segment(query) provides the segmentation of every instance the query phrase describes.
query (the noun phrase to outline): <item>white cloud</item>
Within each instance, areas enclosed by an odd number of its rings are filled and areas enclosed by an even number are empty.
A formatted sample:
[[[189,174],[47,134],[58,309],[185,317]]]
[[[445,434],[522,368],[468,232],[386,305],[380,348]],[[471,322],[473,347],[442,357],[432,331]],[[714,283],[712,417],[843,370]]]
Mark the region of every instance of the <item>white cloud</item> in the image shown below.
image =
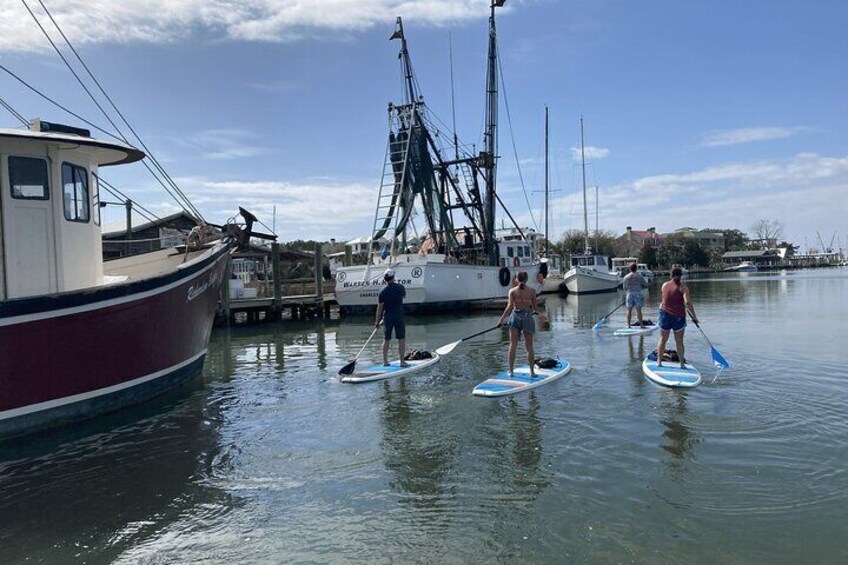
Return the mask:
[[[784,160],[727,163],[688,173],[655,175],[608,187],[601,187],[600,206],[601,226],[620,233],[627,224],[641,230],[653,225],[662,231],[670,231],[685,224],[700,227],[737,228],[746,232],[758,218],[775,219],[785,224],[787,237],[799,239],[820,229],[833,229],[844,224],[842,202],[848,189],[848,157],[831,157],[806,153]],[[576,193],[557,201],[557,206],[567,210],[582,209],[582,196]]]
[[[809,128],[800,126],[798,127],[769,127],[747,128],[728,130],[720,130],[708,132],[703,135],[703,139],[701,145],[708,147],[713,147],[734,145],[754,142],[788,138],[805,131],[809,131]]]
[[[575,147],[570,148],[573,162],[581,162],[582,158],[582,153],[585,153],[585,157],[587,161],[602,159],[607,157],[610,153],[609,149],[590,146],[585,146],[581,153],[581,148]]]
[[[202,158],[216,160],[233,159],[258,156],[268,154],[271,150],[265,147],[254,145],[249,142],[255,137],[250,131],[235,129],[202,130],[183,139],[178,139],[177,142],[200,150]]]
[[[295,41],[307,37],[333,38],[331,32],[337,30],[360,31],[375,25],[390,25],[398,14],[418,23],[438,25],[485,18],[488,13],[489,0],[162,0],[136,0],[120,2],[113,0],[52,0],[46,5],[71,41],[77,44],[108,43],[158,43],[183,41],[199,34],[228,39],[248,41]],[[0,52],[23,51],[43,51],[51,48],[21,2],[6,1],[0,9]],[[36,0],[27,1],[49,31],[58,38]]]

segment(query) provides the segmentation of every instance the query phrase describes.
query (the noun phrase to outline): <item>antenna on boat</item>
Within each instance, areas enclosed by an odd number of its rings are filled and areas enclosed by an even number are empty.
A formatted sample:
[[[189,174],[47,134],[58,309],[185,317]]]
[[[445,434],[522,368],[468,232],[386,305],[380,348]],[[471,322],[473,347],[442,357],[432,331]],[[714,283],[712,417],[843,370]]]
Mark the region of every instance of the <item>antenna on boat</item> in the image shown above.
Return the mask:
[[[584,230],[585,238],[584,243],[585,251],[588,255],[590,251],[588,225],[588,213],[586,195],[586,182],[585,159],[584,133],[583,128],[583,117],[581,114],[580,119],[580,129],[581,151],[581,160],[582,182],[583,197],[584,219]]]
[[[449,30],[449,51],[450,71],[451,93],[452,123],[454,148],[455,150],[455,159],[458,161],[460,157],[459,153],[456,120],[455,88],[454,77],[453,55],[452,48],[452,35]]]
[[[550,235],[549,230],[549,156],[549,135],[548,108],[546,104],[545,109],[545,257],[549,259],[549,239]]]

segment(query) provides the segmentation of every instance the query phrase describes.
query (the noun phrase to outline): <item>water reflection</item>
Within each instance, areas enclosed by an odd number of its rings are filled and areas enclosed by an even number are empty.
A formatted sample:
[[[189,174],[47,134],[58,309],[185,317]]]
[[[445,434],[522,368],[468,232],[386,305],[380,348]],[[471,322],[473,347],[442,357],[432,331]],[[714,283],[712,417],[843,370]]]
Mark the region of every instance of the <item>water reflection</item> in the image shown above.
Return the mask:
[[[570,321],[577,327],[591,328],[599,320],[610,313],[624,298],[617,292],[585,295],[569,295],[558,300],[551,301],[550,307],[558,319]]]
[[[661,422],[665,428],[662,433],[662,438],[661,448],[671,456],[663,461],[672,480],[679,482],[684,482],[689,469],[690,463],[694,456],[694,448],[703,440],[688,426],[687,404],[688,400],[686,392],[671,390],[666,390],[661,393],[660,410]]]
[[[539,402],[535,391],[530,391],[526,399],[526,405],[523,398],[510,397],[508,404],[508,419],[507,428],[512,436],[511,461],[514,465],[515,472],[514,476],[515,486],[531,494],[531,498],[535,499],[549,485],[549,479],[540,472],[540,463],[542,459],[542,424],[539,418]]]
[[[235,498],[212,485],[209,479],[217,473],[229,473],[231,452],[221,447],[217,423],[221,420],[218,408],[205,402],[206,393],[199,390],[195,387],[184,388],[135,408],[96,419],[61,431],[3,444],[0,454],[0,539],[3,563],[44,562],[111,562],[129,548],[142,544],[187,516],[218,519],[239,504]]]

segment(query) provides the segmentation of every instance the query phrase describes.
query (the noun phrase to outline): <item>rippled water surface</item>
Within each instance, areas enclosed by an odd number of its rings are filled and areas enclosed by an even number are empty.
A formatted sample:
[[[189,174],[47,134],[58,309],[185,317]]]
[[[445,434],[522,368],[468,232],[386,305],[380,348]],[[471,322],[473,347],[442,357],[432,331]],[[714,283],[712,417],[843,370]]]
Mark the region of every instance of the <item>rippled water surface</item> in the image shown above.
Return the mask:
[[[0,560],[4,563],[563,563],[575,562],[686,563],[848,563],[848,356],[844,336],[848,311],[848,269],[804,272],[732,274],[690,281],[703,330],[733,366],[716,377],[704,340],[692,325],[687,332],[688,357],[705,373],[705,384],[687,393],[657,388],[642,377],[640,359],[655,346],[656,336],[616,339],[611,333],[625,318],[620,309],[598,335],[590,327],[622,299],[617,295],[546,300],[550,327],[536,334],[537,354],[570,359],[575,371],[556,383],[505,400],[471,397],[472,387],[505,364],[506,336],[497,331],[460,345],[433,368],[395,381],[353,385],[339,384],[334,373],[354,356],[372,331],[367,317],[325,323],[287,323],[215,332],[202,378],[183,389],[132,410],[57,432],[0,445]],[[493,325],[496,314],[408,318],[409,347],[432,349]],[[374,339],[359,363],[378,359],[379,343]],[[657,287],[648,296],[649,317],[655,317]]]

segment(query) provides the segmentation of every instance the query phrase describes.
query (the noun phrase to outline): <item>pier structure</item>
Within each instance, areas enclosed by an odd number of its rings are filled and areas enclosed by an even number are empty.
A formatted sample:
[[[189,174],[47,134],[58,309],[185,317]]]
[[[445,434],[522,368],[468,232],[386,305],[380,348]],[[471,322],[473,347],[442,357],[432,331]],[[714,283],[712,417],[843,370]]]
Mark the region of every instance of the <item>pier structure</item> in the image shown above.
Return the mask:
[[[279,243],[275,242],[270,245],[270,252],[264,248],[232,256],[221,292],[216,320],[218,325],[252,324],[286,319],[299,320],[319,318],[330,319],[333,306],[337,305],[331,281],[325,279],[323,254],[320,244],[316,244],[314,253],[283,251]],[[301,269],[310,270],[312,276],[284,278],[283,260],[291,265],[289,272],[296,272]]]

